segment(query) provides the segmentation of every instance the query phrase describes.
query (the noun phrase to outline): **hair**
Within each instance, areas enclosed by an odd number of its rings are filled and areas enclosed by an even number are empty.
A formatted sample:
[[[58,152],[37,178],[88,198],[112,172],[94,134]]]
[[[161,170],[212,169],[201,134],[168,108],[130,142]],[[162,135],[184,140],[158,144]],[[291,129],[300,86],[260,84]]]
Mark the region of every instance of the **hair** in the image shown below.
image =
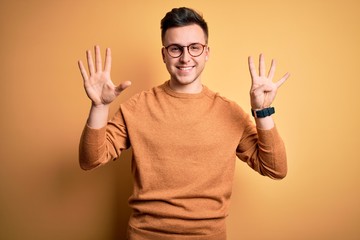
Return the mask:
[[[185,7],[180,7],[182,8],[174,8],[169,12],[165,15],[165,16],[161,21],[161,38],[163,42],[165,35],[166,32],[169,28],[186,26],[194,24],[196,24],[200,26],[204,32],[205,36],[206,44],[208,40],[209,33],[207,24],[202,15],[195,11],[195,10]]]

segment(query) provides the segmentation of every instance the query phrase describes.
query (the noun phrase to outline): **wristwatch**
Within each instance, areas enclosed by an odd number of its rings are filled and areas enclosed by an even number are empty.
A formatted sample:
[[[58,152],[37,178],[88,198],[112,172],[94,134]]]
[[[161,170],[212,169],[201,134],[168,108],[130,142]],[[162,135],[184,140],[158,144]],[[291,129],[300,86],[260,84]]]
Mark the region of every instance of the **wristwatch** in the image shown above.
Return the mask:
[[[275,108],[273,107],[268,107],[270,108],[266,108],[259,110],[255,110],[251,109],[252,115],[253,117],[258,118],[264,118],[271,115],[275,113]]]

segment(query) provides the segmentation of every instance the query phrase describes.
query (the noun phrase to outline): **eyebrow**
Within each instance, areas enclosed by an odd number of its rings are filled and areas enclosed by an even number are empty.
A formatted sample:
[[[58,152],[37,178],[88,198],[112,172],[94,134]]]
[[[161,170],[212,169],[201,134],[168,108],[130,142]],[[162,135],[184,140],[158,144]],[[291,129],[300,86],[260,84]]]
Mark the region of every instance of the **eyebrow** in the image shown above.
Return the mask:
[[[193,44],[197,44],[208,45],[206,43],[204,44],[200,42],[193,42],[187,45],[183,45],[178,43],[171,43],[166,46],[168,46],[175,45],[183,47],[186,47]]]

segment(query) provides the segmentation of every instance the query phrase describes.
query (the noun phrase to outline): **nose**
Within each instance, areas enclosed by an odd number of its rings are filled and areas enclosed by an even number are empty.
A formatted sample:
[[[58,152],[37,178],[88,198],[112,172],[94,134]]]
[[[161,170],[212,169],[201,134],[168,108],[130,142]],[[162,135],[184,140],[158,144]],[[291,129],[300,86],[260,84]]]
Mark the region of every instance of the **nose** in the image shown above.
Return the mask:
[[[191,56],[188,51],[187,47],[185,47],[187,46],[183,47],[183,51],[182,55],[181,55],[179,60],[182,62],[189,62],[191,57]]]

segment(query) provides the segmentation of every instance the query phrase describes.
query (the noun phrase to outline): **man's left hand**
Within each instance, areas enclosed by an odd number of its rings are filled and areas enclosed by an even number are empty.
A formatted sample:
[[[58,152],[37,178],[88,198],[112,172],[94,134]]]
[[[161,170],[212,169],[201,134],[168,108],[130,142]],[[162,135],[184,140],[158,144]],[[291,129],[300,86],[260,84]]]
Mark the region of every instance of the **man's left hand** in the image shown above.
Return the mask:
[[[250,91],[251,103],[251,108],[255,110],[270,107],[275,98],[278,89],[287,79],[291,75],[287,72],[278,82],[273,82],[273,78],[275,74],[276,62],[272,60],[270,69],[268,74],[266,77],[266,73],[265,60],[263,54],[260,54],[259,65],[259,74],[257,73],[253,59],[251,56],[248,59],[249,68],[251,76],[252,82]]]

